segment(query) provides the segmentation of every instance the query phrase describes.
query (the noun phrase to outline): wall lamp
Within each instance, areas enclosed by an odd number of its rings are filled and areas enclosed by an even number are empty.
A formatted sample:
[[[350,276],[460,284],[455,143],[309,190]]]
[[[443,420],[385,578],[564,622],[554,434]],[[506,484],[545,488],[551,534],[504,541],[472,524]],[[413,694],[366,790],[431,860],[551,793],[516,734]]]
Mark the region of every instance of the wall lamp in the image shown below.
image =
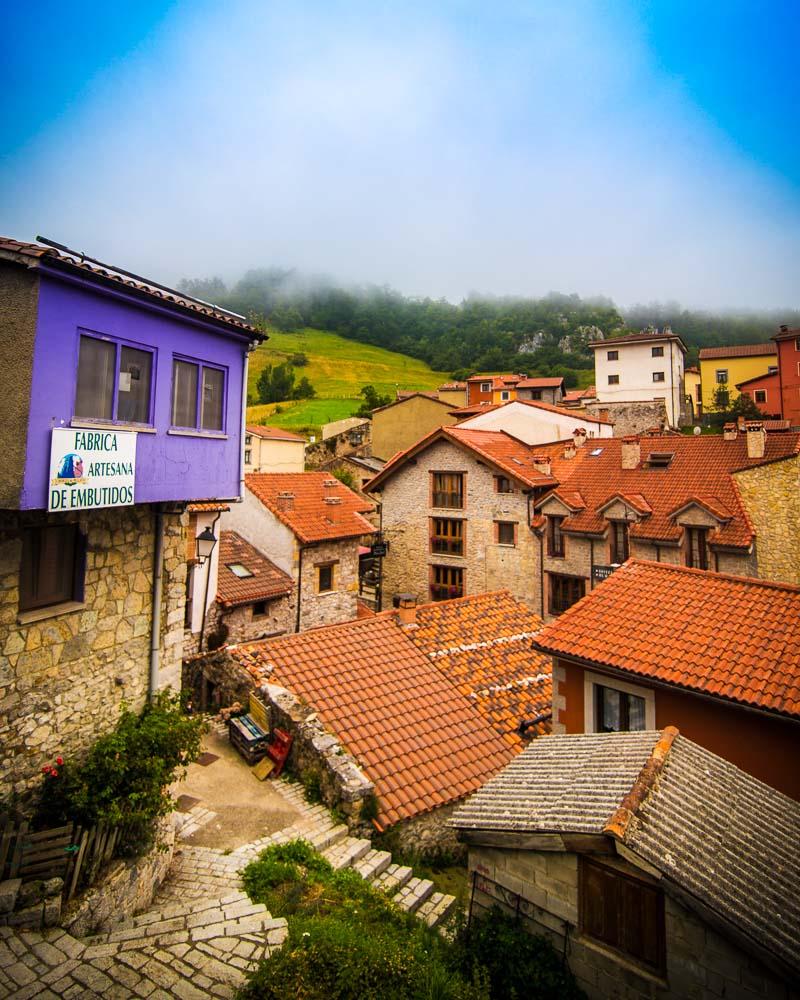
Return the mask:
[[[217,541],[217,539],[210,527],[206,526],[196,539],[196,549],[198,565],[203,565],[212,553]]]

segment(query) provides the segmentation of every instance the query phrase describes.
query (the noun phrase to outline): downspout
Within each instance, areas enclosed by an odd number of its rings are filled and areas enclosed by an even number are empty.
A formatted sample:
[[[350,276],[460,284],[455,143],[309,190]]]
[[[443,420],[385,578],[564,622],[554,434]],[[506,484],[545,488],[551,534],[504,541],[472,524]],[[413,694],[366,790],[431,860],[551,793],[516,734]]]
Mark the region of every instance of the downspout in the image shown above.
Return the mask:
[[[154,560],[153,581],[153,597],[148,687],[148,701],[153,702],[157,688],[160,665],[160,640],[161,610],[163,586],[163,515],[159,509],[155,516]]]
[[[204,642],[207,610],[208,606],[208,595],[211,567],[211,561],[213,557],[213,552],[206,558],[207,567],[205,584],[200,637],[198,647],[198,653],[202,652]],[[222,513],[218,513],[211,527],[212,535]]]
[[[302,546],[298,546],[298,567],[297,592],[295,633],[300,633],[301,611],[302,577],[303,553],[304,550]]]

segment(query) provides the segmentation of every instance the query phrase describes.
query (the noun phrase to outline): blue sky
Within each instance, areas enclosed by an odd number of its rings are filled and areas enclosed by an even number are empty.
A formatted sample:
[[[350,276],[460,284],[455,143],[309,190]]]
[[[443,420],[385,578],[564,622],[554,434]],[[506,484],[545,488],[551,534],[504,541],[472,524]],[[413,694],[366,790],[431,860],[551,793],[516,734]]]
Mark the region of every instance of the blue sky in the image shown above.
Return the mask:
[[[40,233],[164,280],[215,273],[231,279],[248,267],[287,264],[348,280],[386,282],[414,295],[543,294],[550,290],[611,295],[619,304],[673,298],[692,306],[800,306],[800,86],[794,62],[800,37],[797,3],[705,0],[517,2],[378,3],[361,0],[279,4],[261,0],[59,4],[46,0],[35,7],[8,6],[0,38],[0,74],[6,99],[0,107],[0,230],[25,239]]]

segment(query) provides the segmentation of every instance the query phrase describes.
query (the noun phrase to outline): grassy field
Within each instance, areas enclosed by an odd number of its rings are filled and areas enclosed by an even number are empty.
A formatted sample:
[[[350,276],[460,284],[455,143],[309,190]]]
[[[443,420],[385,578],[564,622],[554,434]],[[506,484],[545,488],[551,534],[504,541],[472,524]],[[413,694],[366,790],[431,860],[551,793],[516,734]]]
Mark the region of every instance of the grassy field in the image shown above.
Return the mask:
[[[255,397],[257,377],[265,366],[285,362],[292,354],[303,353],[308,357],[308,364],[295,369],[296,379],[307,377],[316,390],[318,399],[252,406],[248,408],[248,422],[270,424],[300,431],[316,433],[322,425],[351,415],[361,402],[360,391],[364,385],[372,384],[378,392],[394,396],[396,389],[429,390],[450,379],[449,373],[432,371],[424,362],[373,346],[346,339],[335,334],[311,328],[289,333],[270,331],[269,340],[251,356],[249,374],[249,393]]]

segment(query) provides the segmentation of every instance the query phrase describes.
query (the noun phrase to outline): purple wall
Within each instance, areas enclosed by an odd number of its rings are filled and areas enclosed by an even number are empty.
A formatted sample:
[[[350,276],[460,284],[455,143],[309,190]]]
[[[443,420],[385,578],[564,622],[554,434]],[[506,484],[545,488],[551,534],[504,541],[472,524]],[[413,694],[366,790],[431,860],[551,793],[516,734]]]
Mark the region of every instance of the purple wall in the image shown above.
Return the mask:
[[[119,293],[113,295],[83,279],[75,283],[45,273],[42,269],[35,346],[25,474],[21,502],[22,509],[46,508],[51,427],[69,427],[74,413],[80,328],[156,349],[152,391],[153,433],[138,433],[134,501],[141,503],[239,497],[242,376],[248,339],[217,331],[199,321],[147,305]],[[224,429],[227,439],[168,435],[171,423],[172,353],[222,366],[227,369]]]

